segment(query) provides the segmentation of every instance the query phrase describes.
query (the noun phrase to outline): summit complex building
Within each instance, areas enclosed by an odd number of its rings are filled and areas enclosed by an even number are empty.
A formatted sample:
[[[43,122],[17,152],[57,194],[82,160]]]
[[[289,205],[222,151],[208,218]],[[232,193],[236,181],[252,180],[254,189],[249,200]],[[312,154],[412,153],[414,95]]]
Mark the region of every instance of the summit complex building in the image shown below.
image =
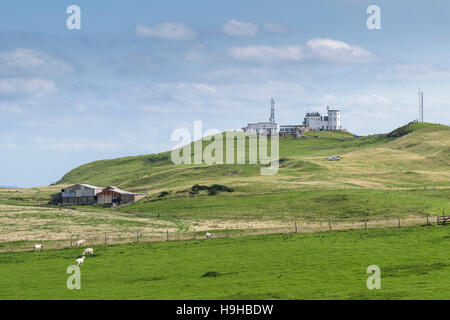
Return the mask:
[[[255,132],[261,134],[278,134],[295,133],[307,131],[321,131],[342,130],[340,110],[327,108],[327,116],[322,116],[319,112],[307,113],[302,124],[292,125],[282,125],[275,123],[274,108],[274,100],[271,98],[271,116],[268,122],[248,123],[246,127],[242,130]]]

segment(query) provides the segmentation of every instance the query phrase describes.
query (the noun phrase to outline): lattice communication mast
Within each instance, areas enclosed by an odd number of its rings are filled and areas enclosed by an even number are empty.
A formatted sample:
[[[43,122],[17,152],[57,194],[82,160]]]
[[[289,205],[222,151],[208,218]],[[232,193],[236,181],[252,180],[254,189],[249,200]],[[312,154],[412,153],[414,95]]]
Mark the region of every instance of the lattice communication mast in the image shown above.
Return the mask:
[[[269,120],[271,124],[275,124],[275,113],[274,109],[275,107],[275,103],[273,98],[271,98],[271,115]]]
[[[420,91],[419,89],[419,120],[420,122],[424,122],[424,115],[423,98],[423,91]]]

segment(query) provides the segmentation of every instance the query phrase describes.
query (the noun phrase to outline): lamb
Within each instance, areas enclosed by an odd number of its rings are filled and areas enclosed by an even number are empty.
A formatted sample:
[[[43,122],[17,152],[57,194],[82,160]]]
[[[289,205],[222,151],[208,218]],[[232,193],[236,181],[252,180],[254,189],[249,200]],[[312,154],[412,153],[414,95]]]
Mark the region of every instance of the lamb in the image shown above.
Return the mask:
[[[34,251],[41,251],[42,248],[42,244],[38,244],[34,245]]]
[[[215,235],[216,234],[212,233],[207,232],[205,235],[206,239],[210,240],[210,239],[215,237]]]
[[[88,248],[84,250],[82,255],[84,256],[88,254],[92,254],[90,255],[94,254],[94,249],[92,248]]]
[[[86,241],[84,238],[83,239],[76,241],[76,247],[78,248],[80,246],[84,246]]]
[[[82,258],[80,258],[76,259],[76,265],[78,266],[82,265],[85,259],[85,257],[83,254]]]

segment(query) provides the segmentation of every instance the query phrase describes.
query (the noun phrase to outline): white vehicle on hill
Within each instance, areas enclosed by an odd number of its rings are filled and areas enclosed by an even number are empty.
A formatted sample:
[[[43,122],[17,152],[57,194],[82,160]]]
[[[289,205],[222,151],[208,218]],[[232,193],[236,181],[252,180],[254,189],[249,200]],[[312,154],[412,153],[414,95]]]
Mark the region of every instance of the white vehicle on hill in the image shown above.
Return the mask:
[[[330,161],[339,161],[341,160],[340,156],[329,156],[328,159]]]

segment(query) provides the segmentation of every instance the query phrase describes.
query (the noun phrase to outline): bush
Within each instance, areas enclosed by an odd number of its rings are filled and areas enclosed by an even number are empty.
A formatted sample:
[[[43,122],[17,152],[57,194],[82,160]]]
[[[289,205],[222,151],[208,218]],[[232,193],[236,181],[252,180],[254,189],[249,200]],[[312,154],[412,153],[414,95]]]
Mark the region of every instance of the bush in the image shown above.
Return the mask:
[[[157,196],[160,198],[164,197],[170,194],[170,192],[164,191],[163,191]]]
[[[233,189],[223,185],[215,184],[214,184],[211,186],[200,185],[196,184],[197,185],[192,186],[191,190],[189,193],[192,195],[198,194],[200,190],[201,191],[206,190],[208,191],[208,195],[211,196],[215,195],[219,192],[221,191],[226,192],[231,192],[235,191]]]
[[[206,272],[206,273],[201,276],[203,277],[217,277],[223,275],[219,272],[215,271],[210,271]]]

